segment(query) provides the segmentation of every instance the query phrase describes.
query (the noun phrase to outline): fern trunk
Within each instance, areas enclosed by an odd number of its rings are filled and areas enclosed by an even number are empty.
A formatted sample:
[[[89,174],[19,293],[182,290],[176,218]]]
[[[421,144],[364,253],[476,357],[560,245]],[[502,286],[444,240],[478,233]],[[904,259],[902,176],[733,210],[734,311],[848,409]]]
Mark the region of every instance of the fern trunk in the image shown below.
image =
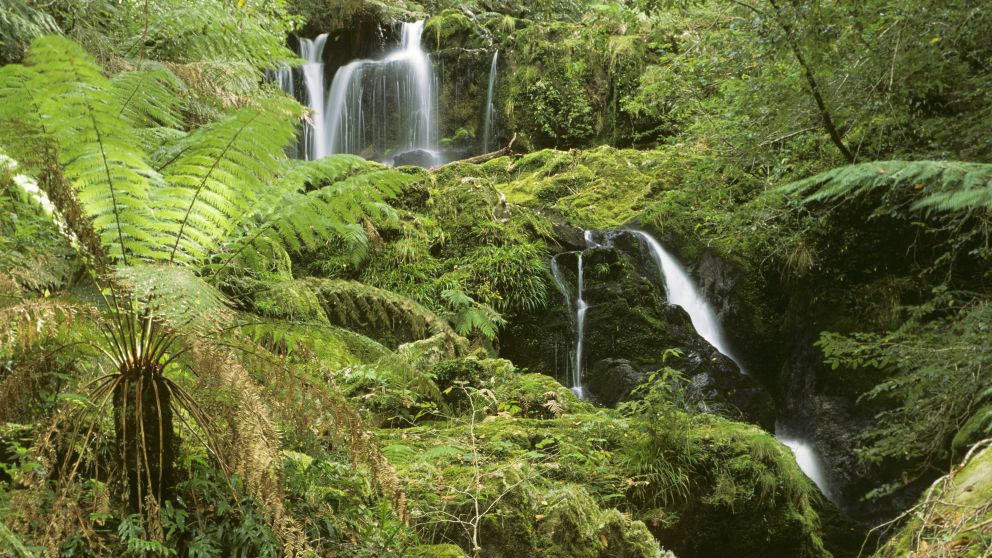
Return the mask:
[[[171,393],[164,379],[157,369],[142,368],[124,373],[123,378],[117,385],[113,394],[115,428],[130,510],[135,514],[143,509],[148,497],[152,496],[158,504],[170,496],[174,485],[174,465],[178,441],[174,430],[171,403]]]

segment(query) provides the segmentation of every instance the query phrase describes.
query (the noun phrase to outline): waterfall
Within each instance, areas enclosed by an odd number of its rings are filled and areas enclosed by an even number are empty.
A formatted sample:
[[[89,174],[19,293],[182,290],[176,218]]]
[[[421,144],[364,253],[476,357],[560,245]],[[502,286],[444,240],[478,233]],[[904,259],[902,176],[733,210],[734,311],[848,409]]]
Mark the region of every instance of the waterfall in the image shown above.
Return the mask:
[[[577,253],[577,287],[576,310],[576,335],[574,363],[570,389],[580,398],[584,398],[584,392],[582,386],[583,358],[583,347],[585,327],[585,317],[588,306],[583,297],[584,287],[583,252]]]
[[[792,437],[780,424],[776,424],[776,438],[792,451],[801,470],[806,474],[828,499],[834,500],[825,476],[820,458],[809,444],[800,438]]]
[[[674,257],[664,249],[662,245],[650,235],[642,231],[631,229],[631,233],[639,237],[647,244],[654,260],[663,276],[669,303],[680,306],[689,314],[692,323],[698,334],[720,352],[735,362],[742,373],[746,373],[738,360],[730,352],[720,324],[714,312],[684,269]],[[811,479],[826,497],[831,498],[831,493],[819,458],[810,444],[801,438],[789,434],[784,428],[776,424],[776,435],[777,439],[791,449],[801,470]]]
[[[577,260],[576,276],[577,280],[573,323],[575,332],[574,350],[572,359],[568,364],[565,377],[569,388],[580,399],[586,398],[582,383],[583,371],[583,354],[585,327],[585,318],[588,306],[584,298],[584,269],[583,258],[584,250],[575,252]],[[556,255],[551,260],[551,267],[552,275],[569,308],[572,309],[572,299],[561,274]],[[584,237],[587,249],[600,245],[593,241],[593,231],[584,231]]]
[[[318,159],[327,155],[325,121],[325,100],[323,75],[324,71],[323,52],[327,37],[325,33],[312,40],[303,38],[299,39],[300,55],[306,62],[302,67],[303,79],[308,107],[311,109],[310,122],[304,128],[304,139],[305,159],[310,160]]]
[[[496,50],[493,56],[490,69],[487,92],[486,103],[484,110],[483,141],[483,153],[489,153],[491,148],[494,134],[493,118],[494,112],[494,93],[497,74],[498,60],[499,51]]]
[[[678,261],[672,256],[651,236],[643,231],[633,230],[631,232],[645,241],[650,249],[652,257],[663,276],[669,303],[682,307],[689,315],[692,323],[698,334],[722,354],[733,360],[743,372],[740,362],[732,354],[724,337],[722,328],[712,309]]]
[[[384,160],[393,160],[398,155],[411,152],[420,152],[434,164],[438,163],[437,99],[435,78],[430,57],[422,48],[423,20],[412,23],[402,23],[400,47],[381,60],[356,60],[338,69],[334,76],[327,97],[326,128],[328,153],[349,153],[371,155]]]

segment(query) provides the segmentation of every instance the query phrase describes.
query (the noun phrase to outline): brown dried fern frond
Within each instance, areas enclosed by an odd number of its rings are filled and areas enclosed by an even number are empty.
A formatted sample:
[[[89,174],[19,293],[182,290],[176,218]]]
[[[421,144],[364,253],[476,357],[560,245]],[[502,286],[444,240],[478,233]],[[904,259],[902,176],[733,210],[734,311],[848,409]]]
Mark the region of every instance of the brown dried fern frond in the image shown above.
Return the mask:
[[[214,421],[212,425],[218,444],[219,459],[242,479],[248,492],[261,507],[266,521],[282,542],[284,556],[301,556],[311,551],[303,530],[288,513],[283,504],[284,499],[282,463],[280,451],[281,438],[261,397],[259,387],[252,379],[232,350],[222,347],[200,343],[193,346],[192,358],[201,381],[197,392],[217,394],[204,408]],[[226,422],[225,428],[219,428],[222,420]]]

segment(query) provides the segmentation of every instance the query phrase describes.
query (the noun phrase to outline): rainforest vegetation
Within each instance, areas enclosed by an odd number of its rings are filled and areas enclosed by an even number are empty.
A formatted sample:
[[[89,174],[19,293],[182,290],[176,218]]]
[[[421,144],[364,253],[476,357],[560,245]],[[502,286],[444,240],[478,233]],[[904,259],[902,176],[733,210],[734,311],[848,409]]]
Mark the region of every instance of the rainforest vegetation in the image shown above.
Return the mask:
[[[990,557],[992,546],[992,5],[972,0],[0,0],[0,557],[165,557],[718,558]]]

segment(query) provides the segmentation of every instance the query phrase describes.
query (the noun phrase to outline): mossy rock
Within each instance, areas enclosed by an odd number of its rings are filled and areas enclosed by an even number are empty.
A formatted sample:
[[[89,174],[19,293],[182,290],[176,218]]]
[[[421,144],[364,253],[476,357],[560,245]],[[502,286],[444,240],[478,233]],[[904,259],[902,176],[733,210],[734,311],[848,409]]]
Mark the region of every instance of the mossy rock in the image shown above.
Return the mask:
[[[468,558],[468,555],[459,546],[452,544],[438,544],[436,545],[420,545],[413,548],[403,555],[406,558]]]
[[[975,448],[969,460],[958,467],[922,495],[919,505],[922,510],[913,514],[907,523],[873,556],[877,558],[901,558],[905,556],[953,556],[961,558],[986,558],[992,551],[992,446],[986,441],[981,447]]]
[[[494,391],[502,409],[512,414],[529,418],[555,418],[573,411],[580,405],[584,408],[588,407],[588,403],[580,403],[573,393],[554,379],[544,374],[531,373],[516,375],[504,382],[497,385]]]

